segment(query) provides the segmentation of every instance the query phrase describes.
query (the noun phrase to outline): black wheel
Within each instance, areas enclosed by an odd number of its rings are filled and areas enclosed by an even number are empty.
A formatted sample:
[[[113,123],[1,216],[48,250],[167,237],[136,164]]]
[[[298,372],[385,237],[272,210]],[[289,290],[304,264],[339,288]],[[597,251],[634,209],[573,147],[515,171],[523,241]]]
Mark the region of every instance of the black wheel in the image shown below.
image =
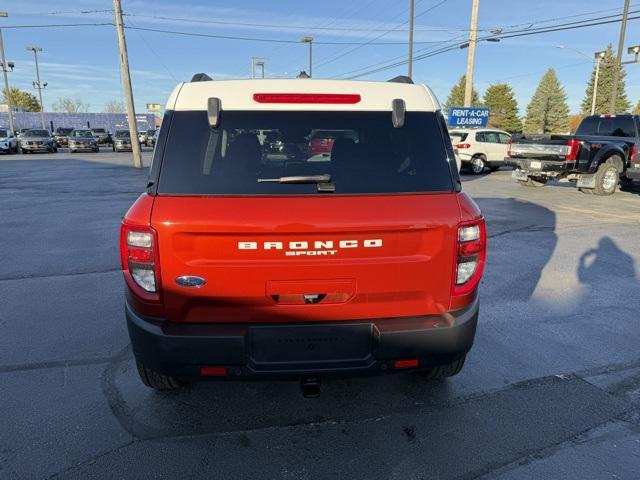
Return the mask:
[[[595,175],[595,187],[593,190],[594,195],[605,196],[611,195],[614,193],[619,182],[619,172],[615,164],[607,162],[600,165]]]
[[[159,373],[146,367],[140,362],[136,360],[137,369],[142,382],[148,387],[157,390],[166,391],[180,389],[183,385],[177,378]]]
[[[454,376],[458,374],[462,369],[465,363],[466,355],[446,365],[441,365],[417,372],[421,376],[428,380],[435,380]]]
[[[72,154],[76,153],[76,151],[72,149],[71,150],[70,148],[69,153]]]
[[[541,187],[545,185],[546,183],[545,181],[537,180],[530,177],[528,177],[526,181],[522,180],[518,180],[518,183],[523,186],[528,187]]]
[[[473,157],[470,162],[470,168],[473,174],[477,175],[482,174],[486,166],[486,160],[482,155],[478,155],[474,157]]]
[[[25,155],[30,153],[30,151],[28,150],[22,149],[22,154],[24,154]]]

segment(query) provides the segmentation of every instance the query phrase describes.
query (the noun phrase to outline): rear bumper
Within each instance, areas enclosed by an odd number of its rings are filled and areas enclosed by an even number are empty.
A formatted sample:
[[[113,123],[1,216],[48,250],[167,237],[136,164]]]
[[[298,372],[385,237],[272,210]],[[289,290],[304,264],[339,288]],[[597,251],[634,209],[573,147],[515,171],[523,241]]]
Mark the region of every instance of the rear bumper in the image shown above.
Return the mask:
[[[640,180],[640,168],[627,168],[625,175],[628,179],[633,180]]]
[[[517,169],[522,170],[533,176],[534,176],[544,173],[558,173],[562,174],[572,172],[575,168],[575,162],[558,161],[546,160],[530,159],[514,158],[508,157],[504,159],[504,165],[512,166]],[[532,162],[536,162],[536,167],[532,167]]]
[[[134,353],[138,360],[157,372],[180,377],[200,378],[200,369],[205,366],[226,367],[228,378],[246,379],[263,377],[296,378],[306,375],[344,375],[386,373],[395,371],[394,360],[418,358],[418,369],[449,363],[466,354],[473,344],[479,311],[478,296],[464,309],[437,315],[355,321],[284,324],[177,324],[140,316],[127,305],[125,309],[128,328]]]

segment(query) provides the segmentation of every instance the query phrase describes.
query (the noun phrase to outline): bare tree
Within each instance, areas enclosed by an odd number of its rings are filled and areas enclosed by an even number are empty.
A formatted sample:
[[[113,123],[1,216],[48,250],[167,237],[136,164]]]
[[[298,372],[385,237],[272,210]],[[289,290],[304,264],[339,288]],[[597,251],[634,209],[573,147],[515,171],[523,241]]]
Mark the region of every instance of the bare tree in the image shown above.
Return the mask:
[[[110,100],[105,103],[104,111],[107,113],[123,113],[125,112],[125,108],[123,103],[119,101],[115,100]]]
[[[75,113],[86,112],[89,110],[90,104],[86,103],[79,99],[74,99],[67,97],[60,97],[56,103],[54,103],[53,107],[54,111],[60,112],[71,113]]]

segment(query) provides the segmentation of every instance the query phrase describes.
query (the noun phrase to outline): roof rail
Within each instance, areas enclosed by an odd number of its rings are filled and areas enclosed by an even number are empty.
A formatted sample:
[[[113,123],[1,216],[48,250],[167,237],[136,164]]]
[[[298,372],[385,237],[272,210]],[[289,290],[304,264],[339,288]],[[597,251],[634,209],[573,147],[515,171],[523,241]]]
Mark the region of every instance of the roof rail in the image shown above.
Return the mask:
[[[204,73],[197,73],[195,74],[194,74],[191,80],[191,82],[210,81],[212,81],[212,78],[206,74]]]
[[[412,84],[414,83],[412,79],[410,77],[402,75],[399,75],[387,81],[390,82],[401,83]]]

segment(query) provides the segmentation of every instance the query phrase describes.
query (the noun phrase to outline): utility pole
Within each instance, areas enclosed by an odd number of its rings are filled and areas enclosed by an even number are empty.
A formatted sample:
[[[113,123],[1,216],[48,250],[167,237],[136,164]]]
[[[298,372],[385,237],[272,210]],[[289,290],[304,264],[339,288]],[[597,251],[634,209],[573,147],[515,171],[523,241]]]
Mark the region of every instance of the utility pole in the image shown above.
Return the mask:
[[[4,79],[4,86],[6,94],[5,97],[8,109],[8,118],[9,128],[11,132],[15,132],[13,120],[13,114],[11,101],[10,94],[10,89],[8,79],[7,71],[8,67],[5,56],[4,45],[3,40],[2,31],[0,28],[0,54],[2,63],[2,67]],[[0,17],[8,17],[8,14],[5,12],[0,12]]]
[[[313,37],[307,36],[303,37],[299,40],[303,43],[308,43],[309,47],[309,71],[308,73],[309,77],[312,77],[312,49]]]
[[[470,107],[472,102],[473,82],[473,78],[475,55],[477,40],[477,28],[478,18],[479,0],[473,0],[471,18],[469,42],[469,48],[467,62],[465,87],[464,104],[465,107]]]
[[[30,46],[25,49],[28,51],[33,51],[35,59],[36,77],[36,81],[32,83],[34,87],[38,90],[39,95],[40,109],[40,116],[42,129],[46,129],[46,126],[44,114],[44,107],[42,95],[42,89],[48,85],[46,83],[43,85],[40,80],[39,70],[38,53],[42,51],[42,47]]]
[[[410,18],[409,23],[410,21],[409,32],[409,42],[408,63],[408,77],[412,79],[413,63],[413,52],[414,30],[414,0],[410,0]]]
[[[615,64],[613,81],[611,95],[609,113],[614,115],[616,112],[616,103],[618,86],[622,62],[622,58],[625,36],[630,0],[625,0],[619,38],[616,62]]]
[[[113,0],[116,28],[118,36],[118,40],[120,59],[121,74],[124,90],[128,121],[131,140],[134,168],[142,168],[142,161],[140,144],[138,140],[138,133],[131,81],[126,42],[122,17],[122,13],[121,0]]]

